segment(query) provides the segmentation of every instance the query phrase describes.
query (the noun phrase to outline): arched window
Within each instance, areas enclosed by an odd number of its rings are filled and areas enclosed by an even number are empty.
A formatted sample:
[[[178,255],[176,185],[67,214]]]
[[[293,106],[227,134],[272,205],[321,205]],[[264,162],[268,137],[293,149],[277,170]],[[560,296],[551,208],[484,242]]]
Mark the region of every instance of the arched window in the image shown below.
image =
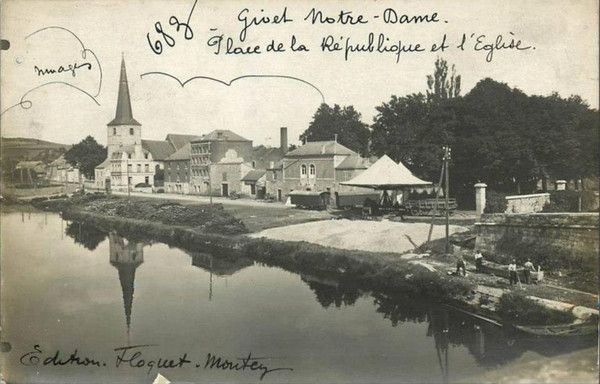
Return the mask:
[[[315,177],[316,173],[316,168],[314,164],[310,164],[309,169],[309,176],[311,177]]]
[[[307,168],[305,164],[302,164],[301,167],[301,175],[302,177],[306,177],[307,173]]]

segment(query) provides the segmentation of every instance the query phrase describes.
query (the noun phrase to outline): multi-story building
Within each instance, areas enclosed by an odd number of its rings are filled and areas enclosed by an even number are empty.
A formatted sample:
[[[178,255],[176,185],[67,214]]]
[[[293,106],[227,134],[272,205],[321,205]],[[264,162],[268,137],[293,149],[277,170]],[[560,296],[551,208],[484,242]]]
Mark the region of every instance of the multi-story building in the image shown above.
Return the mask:
[[[170,193],[190,194],[190,167],[191,143],[188,143],[185,145],[170,156],[164,161],[165,166],[164,169],[164,184],[165,192]]]
[[[284,201],[291,191],[305,191],[328,192],[333,196],[334,192],[355,190],[355,188],[338,184],[353,177],[368,167],[368,160],[361,157],[355,152],[340,144],[335,141],[323,141],[309,142],[287,153],[281,161],[273,164],[267,169],[266,180],[266,188],[267,194],[279,201]]]
[[[228,197],[231,192],[241,192],[242,186],[241,178],[251,169],[251,165],[246,163],[251,160],[252,150],[252,142],[229,130],[216,130],[198,139],[191,141],[190,168],[190,193],[199,194],[209,194]]]

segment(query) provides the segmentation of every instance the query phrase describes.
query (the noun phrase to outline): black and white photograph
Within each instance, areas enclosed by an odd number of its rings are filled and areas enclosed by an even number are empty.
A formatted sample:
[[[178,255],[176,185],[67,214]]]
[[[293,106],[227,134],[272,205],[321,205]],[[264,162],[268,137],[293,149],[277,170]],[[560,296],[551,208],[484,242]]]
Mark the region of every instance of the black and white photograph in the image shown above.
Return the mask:
[[[0,384],[330,383],[334,384],[401,383],[598,383],[599,372],[599,306],[600,225],[599,0],[450,0],[293,0],[0,0]]]

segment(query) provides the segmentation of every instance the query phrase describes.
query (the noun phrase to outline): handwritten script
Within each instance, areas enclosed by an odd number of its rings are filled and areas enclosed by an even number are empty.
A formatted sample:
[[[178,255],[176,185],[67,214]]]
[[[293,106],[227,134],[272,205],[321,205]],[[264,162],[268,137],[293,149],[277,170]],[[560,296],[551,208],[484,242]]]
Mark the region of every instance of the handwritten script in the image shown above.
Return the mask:
[[[56,367],[73,366],[97,368],[127,368],[143,370],[148,374],[183,368],[244,372],[254,372],[258,374],[261,381],[268,374],[279,371],[293,371],[292,368],[268,366],[266,362],[267,358],[253,356],[251,352],[242,357],[228,358],[210,352],[206,354],[204,358],[193,358],[189,352],[180,353],[173,356],[160,356],[153,352],[159,345],[151,344],[126,346],[114,348],[114,360],[106,361],[101,358],[80,352],[78,348],[71,351],[53,350],[47,353],[39,344],[35,344],[32,349],[21,355],[19,361],[22,365],[32,367]]]
[[[376,9],[370,14],[359,13],[349,9],[341,9],[333,14],[314,7],[304,14],[284,6],[276,10],[242,8],[232,17],[239,27],[239,32],[233,36],[220,32],[218,26],[209,26],[210,33],[205,42],[210,52],[217,56],[246,55],[252,56],[268,54],[308,54],[312,52],[333,55],[341,55],[345,62],[360,54],[368,54],[392,56],[397,64],[405,56],[432,53],[440,53],[452,50],[480,54],[488,64],[502,51],[518,52],[535,50],[535,46],[525,43],[514,31],[492,34],[481,32],[464,32],[452,37],[447,33],[423,33],[421,38],[403,38],[403,26],[417,26],[425,30],[429,26],[449,23],[436,11],[414,14],[403,12],[392,8]],[[168,29],[159,20],[154,23],[154,36],[147,35],[147,41],[152,52],[158,55],[163,54],[165,46],[174,47],[178,39],[193,40],[194,34],[191,19],[198,0],[195,0],[186,22],[182,22],[174,15],[169,16]],[[281,26],[303,23],[304,30],[311,29],[326,30],[322,27],[333,25],[345,26],[344,34],[317,33],[318,39],[314,41],[305,41],[303,37],[292,33],[283,41],[270,37],[262,27],[269,26]],[[394,27],[396,32],[382,31],[377,28],[386,27]],[[255,34],[252,43],[246,42],[251,34]],[[365,27],[372,27],[370,31],[365,31]],[[264,40],[260,41],[260,36],[264,36]]]

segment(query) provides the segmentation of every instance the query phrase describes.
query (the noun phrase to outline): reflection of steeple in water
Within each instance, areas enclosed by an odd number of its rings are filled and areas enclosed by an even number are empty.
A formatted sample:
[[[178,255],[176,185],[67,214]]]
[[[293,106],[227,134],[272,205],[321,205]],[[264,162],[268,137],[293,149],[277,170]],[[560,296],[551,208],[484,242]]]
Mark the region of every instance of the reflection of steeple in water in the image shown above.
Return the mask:
[[[109,237],[110,264],[117,268],[123,296],[123,301],[127,328],[128,340],[130,329],[135,280],[135,271],[143,262],[143,243],[128,241],[114,232],[110,232]]]

